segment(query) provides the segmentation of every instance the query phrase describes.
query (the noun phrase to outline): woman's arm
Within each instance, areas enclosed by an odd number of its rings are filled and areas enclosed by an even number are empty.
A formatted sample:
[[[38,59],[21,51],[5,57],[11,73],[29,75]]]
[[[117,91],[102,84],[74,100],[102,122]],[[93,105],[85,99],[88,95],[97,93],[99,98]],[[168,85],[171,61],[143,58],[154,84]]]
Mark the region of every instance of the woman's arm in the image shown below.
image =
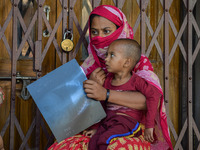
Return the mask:
[[[125,106],[131,108],[141,110],[146,110],[146,99],[144,95],[139,92],[125,92],[127,91],[122,92],[113,90],[110,90],[110,95],[108,101],[116,104]]]
[[[141,110],[145,110],[146,108],[146,100],[145,96],[138,92],[129,92],[125,91],[123,92],[112,90],[110,90],[110,94],[108,100],[108,101],[116,104],[125,106],[127,107],[136,109]],[[83,86],[88,97],[99,101],[103,101],[106,99],[106,95],[107,91],[106,89],[96,82],[92,80],[86,80],[85,82],[84,80]]]

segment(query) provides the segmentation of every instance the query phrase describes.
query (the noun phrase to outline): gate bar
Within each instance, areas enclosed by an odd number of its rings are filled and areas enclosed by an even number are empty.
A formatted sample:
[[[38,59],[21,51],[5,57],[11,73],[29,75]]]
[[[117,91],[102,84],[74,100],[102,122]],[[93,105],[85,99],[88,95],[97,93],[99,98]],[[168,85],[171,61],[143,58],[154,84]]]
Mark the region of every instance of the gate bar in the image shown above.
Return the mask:
[[[13,21],[12,26],[13,26],[12,30],[13,35],[12,42],[13,45],[12,50],[12,54],[11,59],[12,57],[11,66],[12,73],[11,88],[11,96],[10,113],[10,145],[9,149],[12,150],[14,149],[14,133],[15,117],[15,101],[16,85],[16,73],[17,57],[16,59],[17,51],[17,12],[18,14],[17,8],[18,4],[17,0],[13,0],[13,7],[12,5],[13,12],[12,17],[13,15]]]
[[[62,38],[67,28],[67,23],[68,9],[68,1],[64,0],[62,0],[62,20],[63,18],[62,23],[62,35],[63,33]],[[66,63],[66,53],[62,51],[62,56],[61,54],[62,59],[61,57],[62,61],[61,59],[62,64]]]
[[[38,35],[36,43],[37,50],[36,48],[35,51],[37,58],[35,58],[35,64],[37,64],[36,73],[37,79],[39,79],[41,74],[39,73],[41,73],[42,65],[41,61],[42,51],[42,22],[43,5],[44,1],[42,0],[38,0],[38,10],[37,8],[38,14],[37,18],[38,20],[38,32],[37,36]],[[41,115],[39,110],[37,106],[36,109],[36,129],[35,133],[36,131],[36,137],[35,146],[38,150],[40,146],[40,129]]]
[[[188,107],[188,149],[192,150],[193,148],[193,134],[192,119],[193,115],[192,114],[192,62],[193,64],[192,57],[192,4],[190,0],[187,0],[187,8],[188,13],[187,17],[188,23],[188,48],[187,61],[187,69],[188,75],[187,73],[188,86],[187,84],[188,90],[188,101],[187,99]]]
[[[166,0],[164,2],[164,93],[165,103],[167,110],[166,108],[167,112],[166,111],[168,117],[169,115],[169,111],[168,113],[169,105],[169,2],[170,1]]]
[[[16,76],[16,78],[15,76],[16,80],[36,80],[38,78],[35,77],[33,77],[29,76],[31,77],[27,76],[22,77],[24,76]],[[0,80],[11,80],[13,78],[11,77],[0,77]]]
[[[141,35],[140,33],[141,37],[140,40],[141,50],[142,54],[145,54],[146,44],[146,35],[145,20],[145,15],[146,17],[145,12],[145,1],[147,0],[140,0],[140,14],[141,18],[140,23],[140,29]]]

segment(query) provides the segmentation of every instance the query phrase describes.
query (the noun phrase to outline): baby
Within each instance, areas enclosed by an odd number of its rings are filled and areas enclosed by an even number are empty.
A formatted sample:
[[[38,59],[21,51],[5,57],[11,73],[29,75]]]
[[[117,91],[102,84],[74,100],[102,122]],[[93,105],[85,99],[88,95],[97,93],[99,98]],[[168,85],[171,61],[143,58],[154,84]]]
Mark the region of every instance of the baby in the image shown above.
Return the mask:
[[[92,137],[89,143],[89,150],[102,150],[106,149],[109,143],[119,137],[127,136],[132,137],[142,135],[140,123],[144,123],[145,127],[144,136],[147,141],[152,142],[154,141],[153,130],[154,132],[154,122],[157,111],[158,106],[161,95],[160,91],[144,79],[140,77],[135,73],[134,74],[133,69],[139,60],[141,56],[141,51],[140,46],[135,40],[129,39],[118,39],[111,43],[108,49],[107,55],[105,60],[108,73],[103,86],[107,89],[106,108],[107,117],[100,122],[98,128],[83,132],[87,135],[93,136]],[[109,102],[109,90],[126,91],[138,91],[142,93],[146,98],[147,110],[145,111],[138,110],[115,104]]]

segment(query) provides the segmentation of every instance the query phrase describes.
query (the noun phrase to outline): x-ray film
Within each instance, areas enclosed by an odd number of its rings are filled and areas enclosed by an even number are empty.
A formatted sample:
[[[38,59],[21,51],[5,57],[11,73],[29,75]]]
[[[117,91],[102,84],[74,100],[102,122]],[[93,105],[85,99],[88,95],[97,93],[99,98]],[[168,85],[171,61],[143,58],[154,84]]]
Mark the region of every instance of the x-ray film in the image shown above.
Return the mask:
[[[31,84],[27,86],[28,90],[40,111],[58,142],[59,142],[68,137],[70,137],[80,132],[94,124],[99,121],[106,116],[106,115],[99,101],[96,101],[88,98],[85,93],[83,87],[83,81],[87,80],[87,79],[82,69],[79,65],[75,59],[74,59],[59,67]]]

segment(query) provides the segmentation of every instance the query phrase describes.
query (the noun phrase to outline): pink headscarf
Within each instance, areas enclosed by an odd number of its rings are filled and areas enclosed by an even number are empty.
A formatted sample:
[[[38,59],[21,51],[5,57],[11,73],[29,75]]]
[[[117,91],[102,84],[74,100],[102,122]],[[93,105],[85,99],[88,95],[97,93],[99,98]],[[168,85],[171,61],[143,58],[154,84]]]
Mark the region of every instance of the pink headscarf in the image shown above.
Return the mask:
[[[100,37],[98,36],[91,39],[90,35],[89,38],[89,42],[88,51],[89,55],[88,57],[81,66],[85,73],[88,78],[92,72],[97,68],[100,67],[106,72],[107,72],[105,65],[105,60],[104,62],[106,52],[107,52],[108,47],[113,41],[117,39],[124,38],[133,39],[133,31],[129,24],[128,24],[127,20],[125,16],[121,10],[113,6],[109,5],[100,5],[93,10],[90,15],[95,14],[103,17],[109,20],[118,26],[117,30],[110,35],[106,37]],[[157,136],[157,141],[156,139],[155,143],[151,144],[151,149],[157,149],[158,147],[162,149],[173,149],[169,135],[168,127],[167,123],[167,119],[165,111],[163,96],[162,97],[160,104],[159,113],[156,118],[156,121],[155,132]],[[138,62],[133,70],[137,74],[143,78],[148,81],[156,87],[162,92],[162,91],[158,78],[153,72],[153,68],[149,60],[146,56],[142,55],[140,61]],[[90,19],[89,21],[89,36],[91,31],[90,28]]]

